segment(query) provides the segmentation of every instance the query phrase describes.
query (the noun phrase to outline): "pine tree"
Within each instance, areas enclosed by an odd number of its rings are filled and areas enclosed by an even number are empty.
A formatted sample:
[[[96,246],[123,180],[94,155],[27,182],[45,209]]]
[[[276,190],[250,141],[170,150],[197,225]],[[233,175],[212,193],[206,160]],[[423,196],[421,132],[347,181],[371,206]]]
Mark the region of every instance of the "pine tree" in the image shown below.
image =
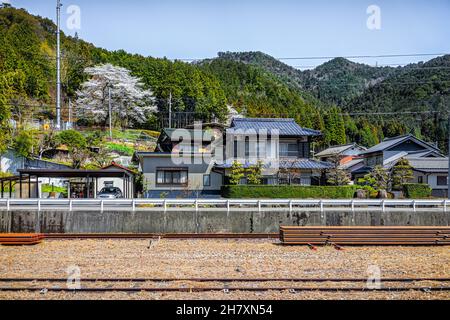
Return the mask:
[[[327,180],[328,184],[335,186],[339,186],[348,185],[351,181],[350,174],[349,176],[348,172],[340,168],[340,160],[338,156],[337,156],[330,158],[330,162],[333,164],[333,168],[329,169],[327,172]]]
[[[262,182],[262,172],[263,164],[261,161],[257,161],[259,162],[255,165],[252,165],[248,167],[246,171],[247,173],[247,179],[249,184],[254,185],[260,185]]]
[[[11,130],[9,122],[10,121],[11,113],[10,106],[8,102],[10,96],[7,85],[5,77],[0,76],[0,172],[2,171],[1,164],[1,159],[2,155],[6,152],[9,145],[11,141]]]
[[[229,181],[230,185],[239,185],[243,177],[244,178],[245,176],[245,171],[241,163],[237,161],[234,161],[230,170],[230,172]]]
[[[328,145],[341,145],[346,143],[346,136],[345,125],[344,120],[337,107],[332,107],[327,114],[325,120],[325,140]]]
[[[392,173],[393,187],[396,189],[400,190],[404,184],[405,184],[411,181],[414,177],[412,168],[408,160],[406,159],[401,159],[393,168]]]
[[[388,189],[390,185],[390,176],[389,171],[382,166],[378,165],[373,168],[372,172],[365,176],[362,183],[366,183],[371,186],[377,190],[388,190]]]

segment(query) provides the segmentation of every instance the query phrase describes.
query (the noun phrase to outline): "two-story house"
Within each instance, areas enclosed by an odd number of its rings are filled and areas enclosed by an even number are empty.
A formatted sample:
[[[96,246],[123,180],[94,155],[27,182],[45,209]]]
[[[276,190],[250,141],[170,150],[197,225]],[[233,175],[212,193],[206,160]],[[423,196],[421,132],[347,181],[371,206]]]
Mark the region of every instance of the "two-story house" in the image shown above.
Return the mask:
[[[315,139],[321,136],[321,132],[314,130],[300,127],[293,119],[269,119],[247,118],[235,118],[226,132],[226,140],[225,161],[216,164],[216,168],[224,170],[225,182],[229,176],[232,163],[236,161],[247,167],[261,162],[263,166],[263,184],[275,185],[279,184],[316,185],[323,183],[323,172],[330,167],[328,163],[311,159],[311,146]],[[247,184],[245,177],[240,183]]]
[[[221,143],[224,131],[218,125],[205,129],[164,129],[161,133],[154,152],[136,152],[132,160],[139,164],[139,170],[143,175],[144,198],[158,198],[165,197],[169,198],[180,197],[188,198],[207,197],[215,197],[220,195],[220,191],[223,184],[223,172],[216,170],[214,156],[218,148],[222,153]],[[218,144],[219,148],[214,147]]]
[[[386,139],[384,141],[374,146],[361,154],[364,159],[364,167],[361,168],[353,173],[356,180],[362,177],[371,171],[376,166],[380,165],[386,168],[390,168],[397,163],[400,159],[408,157],[421,158],[443,158],[444,156],[437,147],[410,134]]]
[[[331,166],[327,163],[311,159],[311,143],[322,134],[318,131],[301,127],[292,119],[248,119],[235,118],[228,129],[215,125],[208,128],[184,129],[164,129],[159,137],[155,152],[136,152],[133,160],[139,164],[139,170],[143,173],[144,196],[152,198],[167,197],[201,197],[220,196],[221,187],[227,184],[233,162],[238,161],[245,169],[260,162],[263,166],[263,184],[273,184],[320,185],[323,181],[323,172]],[[246,185],[247,181],[245,177],[241,182]]]

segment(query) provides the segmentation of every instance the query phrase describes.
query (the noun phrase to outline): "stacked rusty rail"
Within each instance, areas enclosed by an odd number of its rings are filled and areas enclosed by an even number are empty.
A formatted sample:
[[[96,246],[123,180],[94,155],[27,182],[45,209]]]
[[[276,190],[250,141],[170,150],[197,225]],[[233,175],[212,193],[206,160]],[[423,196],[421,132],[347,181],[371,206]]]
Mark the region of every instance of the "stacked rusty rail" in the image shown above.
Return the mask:
[[[18,246],[25,245],[34,245],[38,244],[42,242],[44,238],[44,234],[0,234],[0,245]]]
[[[289,227],[285,226],[280,228],[280,239],[283,244],[288,245],[450,245],[450,227]]]

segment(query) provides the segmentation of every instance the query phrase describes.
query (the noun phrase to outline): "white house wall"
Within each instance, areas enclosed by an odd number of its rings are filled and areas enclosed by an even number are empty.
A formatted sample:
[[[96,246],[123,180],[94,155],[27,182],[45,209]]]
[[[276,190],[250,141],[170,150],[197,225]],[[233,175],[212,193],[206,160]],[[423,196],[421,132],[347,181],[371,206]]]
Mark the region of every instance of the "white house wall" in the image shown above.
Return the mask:
[[[155,191],[164,190],[194,190],[217,191],[221,189],[223,179],[222,174],[212,171],[214,162],[208,163],[203,162],[199,164],[174,164],[172,161],[170,156],[164,156],[158,157],[154,156],[152,157],[144,157],[142,167],[144,175],[144,189],[149,190],[157,190]],[[157,185],[156,180],[156,173],[159,167],[162,169],[167,168],[186,168],[188,171],[188,186],[173,186]],[[210,175],[211,179],[210,186],[204,186],[203,181],[204,175]]]

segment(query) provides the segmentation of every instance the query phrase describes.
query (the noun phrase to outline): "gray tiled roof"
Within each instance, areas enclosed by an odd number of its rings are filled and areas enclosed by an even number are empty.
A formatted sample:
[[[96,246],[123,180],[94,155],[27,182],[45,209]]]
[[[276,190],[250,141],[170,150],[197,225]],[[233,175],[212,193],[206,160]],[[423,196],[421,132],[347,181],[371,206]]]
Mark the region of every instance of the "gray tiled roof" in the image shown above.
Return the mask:
[[[316,170],[323,170],[332,168],[332,164],[326,162],[307,159],[296,159],[294,160],[280,160],[279,167],[285,169],[295,169]]]
[[[290,159],[288,160],[280,160],[279,163],[274,164],[266,163],[262,166],[266,169],[273,168],[276,164],[279,168],[288,169],[293,169],[316,170],[324,170],[332,167],[331,163],[319,161],[307,159]],[[218,168],[229,169],[232,165],[230,161],[226,163],[217,163],[215,166]],[[251,164],[247,162],[243,164],[244,169],[245,168],[249,167]]]
[[[257,132],[261,130],[267,130],[268,134],[277,132],[281,136],[320,136],[322,132],[315,130],[300,127],[295,121],[294,119],[282,119],[274,118],[276,119],[252,118],[234,118],[231,125],[231,132],[234,130],[244,130],[242,131],[254,130]]]
[[[316,154],[317,157],[321,157],[333,155],[338,155],[352,148],[361,148],[362,152],[366,150],[366,148],[359,146],[355,143],[351,143],[351,144],[335,146],[330,147]]]
[[[340,168],[345,170],[350,168],[354,166],[364,162],[364,159],[354,159],[339,166]]]
[[[447,172],[449,167],[449,162],[448,158],[408,158],[408,160],[410,164],[414,169],[419,171],[434,172]]]
[[[367,154],[375,152],[383,151],[400,143],[409,139],[413,140],[419,144],[421,144],[425,146],[431,150],[435,150],[439,152],[440,152],[439,149],[432,145],[424,141],[417,138],[410,134],[402,136],[387,139],[364,152],[363,153],[363,154]]]

